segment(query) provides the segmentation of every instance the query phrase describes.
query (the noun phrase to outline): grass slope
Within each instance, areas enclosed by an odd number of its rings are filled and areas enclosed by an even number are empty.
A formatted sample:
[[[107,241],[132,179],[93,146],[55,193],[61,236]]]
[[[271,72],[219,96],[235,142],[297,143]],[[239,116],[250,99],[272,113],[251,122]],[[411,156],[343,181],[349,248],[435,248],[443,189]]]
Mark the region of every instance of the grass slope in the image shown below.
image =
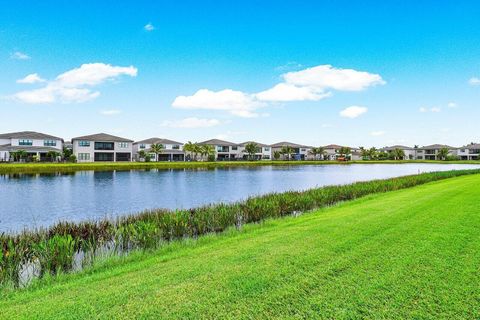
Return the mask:
[[[480,174],[450,179],[399,191],[369,196],[296,218],[270,220],[262,224],[246,226],[242,232],[232,231],[222,235],[204,237],[199,240],[172,244],[154,253],[135,254],[122,261],[112,261],[90,272],[68,276],[21,291],[4,292],[0,300],[0,317],[33,319],[126,318],[260,318],[389,318],[473,319],[480,315],[480,210],[478,206]]]
[[[366,161],[351,161],[347,162],[329,161],[263,161],[230,161],[208,162],[151,162],[147,163],[143,162],[116,162],[78,163],[6,163],[0,164],[0,174],[21,173],[41,173],[64,172],[71,172],[89,170],[103,171],[141,169],[177,169],[200,168],[216,168],[245,166],[288,165],[318,165],[341,164],[345,165],[352,164],[376,164],[419,163],[456,164],[480,164],[480,161],[461,161],[413,160],[406,160],[402,161],[398,160]]]

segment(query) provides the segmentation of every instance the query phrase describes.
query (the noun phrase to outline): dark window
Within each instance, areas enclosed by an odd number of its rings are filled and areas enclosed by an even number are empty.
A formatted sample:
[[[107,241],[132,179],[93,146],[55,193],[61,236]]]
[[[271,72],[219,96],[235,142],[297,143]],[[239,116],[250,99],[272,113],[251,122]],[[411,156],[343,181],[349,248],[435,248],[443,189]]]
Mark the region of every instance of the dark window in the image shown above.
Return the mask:
[[[90,141],[79,141],[78,144],[80,147],[90,147]]]
[[[94,145],[95,150],[114,150],[114,143],[112,142],[95,142],[95,147]]]
[[[114,161],[114,154],[112,153],[95,153],[94,156],[94,161]]]
[[[44,140],[44,146],[56,146],[56,141],[54,140]]]
[[[23,139],[19,140],[19,145],[22,146],[32,146],[33,142],[34,141],[26,139]]]
[[[116,153],[116,161],[130,161],[131,154],[129,153]]]

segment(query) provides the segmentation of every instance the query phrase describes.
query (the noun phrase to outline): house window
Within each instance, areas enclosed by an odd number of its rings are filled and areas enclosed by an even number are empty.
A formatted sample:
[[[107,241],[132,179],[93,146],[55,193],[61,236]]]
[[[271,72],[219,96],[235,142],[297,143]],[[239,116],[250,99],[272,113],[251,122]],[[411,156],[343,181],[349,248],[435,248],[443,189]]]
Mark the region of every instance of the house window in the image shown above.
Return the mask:
[[[78,156],[78,160],[81,161],[86,161],[90,160],[90,153],[79,153]]]
[[[22,146],[32,146],[33,142],[34,141],[26,139],[23,139],[19,140],[19,145]]]
[[[90,141],[79,141],[78,144],[79,147],[90,147]]]
[[[119,148],[128,148],[129,144],[126,142],[120,142],[119,144]]]
[[[145,149],[146,147],[146,145],[144,144],[140,144],[139,148],[141,149]]]
[[[303,148],[302,147],[301,152],[305,152],[306,150],[307,149]]]
[[[95,142],[94,149],[97,150],[114,150],[114,143],[112,142]]]
[[[54,140],[44,140],[44,146],[56,146],[56,141]]]
[[[172,149],[177,150],[181,149],[180,148],[180,145],[176,144],[177,145],[174,145],[173,144]]]
[[[231,147],[232,151],[234,151],[238,150],[238,147],[237,146],[233,146]]]

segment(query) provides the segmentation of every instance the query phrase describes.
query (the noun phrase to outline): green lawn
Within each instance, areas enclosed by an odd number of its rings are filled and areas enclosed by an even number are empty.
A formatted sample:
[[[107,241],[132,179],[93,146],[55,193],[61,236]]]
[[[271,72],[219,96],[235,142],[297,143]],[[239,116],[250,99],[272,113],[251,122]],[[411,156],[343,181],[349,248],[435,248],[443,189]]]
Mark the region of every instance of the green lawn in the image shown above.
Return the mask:
[[[342,319],[363,318],[474,319],[480,317],[480,174],[449,179],[398,191],[370,196],[295,218],[286,218],[248,226],[239,233],[233,230],[222,235],[205,237],[195,242],[174,243],[154,253],[136,254],[122,261],[112,261],[87,273],[65,276],[23,291],[4,292],[0,300],[0,317],[7,319],[78,319],[89,318],[118,319],[146,318],[155,319],[180,318],[317,318]]]
[[[428,163],[451,164],[480,164],[480,161],[461,161],[413,160],[407,160],[403,161],[399,160],[369,161],[351,161],[347,162],[329,161],[263,161],[230,161],[208,162],[115,162],[77,163],[0,163],[0,174],[17,173],[38,173],[61,172],[72,172],[84,170],[95,170],[100,171],[140,169],[168,169],[203,168],[216,168],[227,167],[250,166],[281,165],[308,165],[349,164],[385,164],[408,163]]]

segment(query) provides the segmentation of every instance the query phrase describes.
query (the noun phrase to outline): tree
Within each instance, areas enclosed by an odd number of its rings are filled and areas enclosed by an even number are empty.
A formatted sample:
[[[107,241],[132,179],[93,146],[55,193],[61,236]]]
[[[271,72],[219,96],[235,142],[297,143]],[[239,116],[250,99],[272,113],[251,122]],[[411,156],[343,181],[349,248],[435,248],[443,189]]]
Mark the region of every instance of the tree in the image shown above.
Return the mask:
[[[345,158],[346,159],[348,158],[351,153],[351,148],[347,147],[341,147],[339,151],[340,156]]]
[[[57,158],[61,156],[60,152],[54,151],[48,151],[47,154],[47,158],[52,162],[56,161],[56,159],[59,159]]]
[[[443,147],[438,151],[437,155],[437,159],[440,160],[447,160],[448,154],[449,156],[450,151],[447,147]]]
[[[375,147],[371,147],[368,151],[370,160],[374,160],[378,159],[378,151]]]
[[[317,160],[317,156],[320,154],[322,161],[325,155],[325,148],[323,147],[314,147],[308,152],[313,155],[315,160]]]
[[[20,149],[20,150],[10,152],[10,154],[14,161],[19,161],[26,158],[28,155],[27,151],[25,150]]]
[[[138,153],[138,154],[140,158],[140,159],[144,159],[145,162],[150,162],[151,157],[149,153],[148,153],[144,150],[140,150]]]
[[[164,146],[162,144],[156,143],[158,144],[152,144],[149,150],[150,153],[154,153],[155,155],[156,161],[158,161],[158,155],[164,150]]]
[[[360,147],[360,152],[363,160],[371,160],[370,154],[370,150],[363,148],[365,147]]]
[[[207,161],[213,161],[216,159],[214,159],[215,151],[215,147],[212,145],[203,145],[198,147],[200,147],[200,150],[199,150],[202,157],[206,156],[207,157]],[[213,160],[212,160],[212,156],[213,156]]]
[[[291,155],[295,153],[294,149],[292,147],[288,146],[283,146],[280,151],[281,154],[288,157],[288,160],[291,160]]]
[[[396,160],[403,160],[405,157],[405,153],[402,149],[398,148],[395,148],[392,152],[393,159]]]
[[[260,152],[260,148],[256,143],[252,142],[245,144],[245,148],[244,153],[245,151],[248,155],[248,159],[250,160],[254,160],[254,158],[255,154]]]
[[[62,155],[63,159],[67,160],[67,158],[68,160],[71,154],[72,156],[73,151],[71,149],[64,146],[62,151]]]
[[[278,151],[274,151],[273,156],[274,160],[279,160],[281,156],[281,153]]]

